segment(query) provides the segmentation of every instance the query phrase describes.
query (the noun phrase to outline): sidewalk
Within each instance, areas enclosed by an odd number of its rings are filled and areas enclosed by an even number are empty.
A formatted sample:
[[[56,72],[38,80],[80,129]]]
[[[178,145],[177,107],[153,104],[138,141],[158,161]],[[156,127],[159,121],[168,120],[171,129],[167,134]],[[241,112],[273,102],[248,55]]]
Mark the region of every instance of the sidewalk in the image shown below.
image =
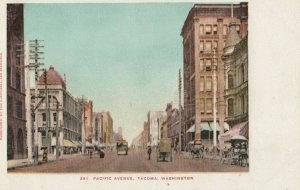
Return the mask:
[[[56,155],[52,154],[49,154],[48,157],[48,162],[42,161],[42,157],[40,154],[38,161],[38,163],[34,163],[34,159],[26,159],[8,160],[7,163],[7,170],[13,169],[17,168],[26,167],[38,164],[43,164],[50,163],[56,161]],[[63,155],[63,158],[61,158],[57,161],[70,157],[77,155],[82,155],[79,153],[75,154],[73,154]]]

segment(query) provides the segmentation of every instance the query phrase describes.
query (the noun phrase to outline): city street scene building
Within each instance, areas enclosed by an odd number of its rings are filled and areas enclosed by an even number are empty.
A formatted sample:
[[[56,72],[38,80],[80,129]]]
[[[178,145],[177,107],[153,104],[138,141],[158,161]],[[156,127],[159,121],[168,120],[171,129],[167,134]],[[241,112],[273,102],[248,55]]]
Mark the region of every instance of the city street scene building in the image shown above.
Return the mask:
[[[58,146],[62,154],[72,152],[76,152],[81,149],[82,131],[81,133],[82,118],[79,104],[73,96],[68,92],[66,82],[56,70],[52,65],[50,68],[40,76],[38,82],[36,86],[37,92],[41,98],[32,98],[31,105],[25,107],[29,109],[35,105],[37,100],[41,104],[37,107],[37,111],[34,117],[34,124],[38,126],[37,142],[39,148],[46,147],[48,148],[48,152],[56,154],[56,146]],[[35,89],[31,89],[31,97],[34,97]],[[43,149],[39,149],[39,154],[43,153]],[[48,102],[48,105],[45,98],[47,92]],[[58,136],[58,145],[56,139],[56,135]],[[60,128],[56,131],[56,127]]]
[[[227,106],[225,96],[225,83],[228,79],[225,73],[225,67],[222,58],[225,49],[232,46],[232,42],[233,38],[239,38],[246,36],[248,24],[247,20],[248,8],[247,3],[232,4],[195,4],[189,13],[185,21],[181,34],[183,38],[184,60],[184,99],[185,123],[188,133],[193,133],[196,135],[188,135],[188,140],[194,143],[211,145],[213,140],[213,129],[216,128],[217,136],[224,133],[224,131],[229,129],[228,122],[225,123]],[[233,22],[235,23],[235,34],[232,38],[233,32],[233,28],[229,29]],[[214,109],[216,112],[216,127],[214,124]],[[231,104],[233,99],[229,100]],[[235,76],[230,74],[230,77]],[[245,103],[248,100],[244,99]]]
[[[7,142],[7,168],[9,173],[44,172],[54,173],[75,172],[109,172],[249,172],[248,59],[248,3],[242,2],[233,4],[209,3],[131,3],[55,4],[39,3],[12,4],[7,6],[7,74],[7,99],[8,111]]]

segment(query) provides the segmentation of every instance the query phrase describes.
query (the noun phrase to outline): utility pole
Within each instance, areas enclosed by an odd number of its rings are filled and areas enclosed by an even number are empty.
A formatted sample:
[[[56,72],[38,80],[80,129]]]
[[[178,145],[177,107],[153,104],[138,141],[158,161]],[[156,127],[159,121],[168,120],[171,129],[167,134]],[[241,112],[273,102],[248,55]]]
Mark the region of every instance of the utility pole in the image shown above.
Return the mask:
[[[28,42],[25,42],[25,44],[17,44],[17,50],[16,54],[17,58],[22,59],[23,57],[24,61],[24,68],[25,88],[25,98],[26,118],[26,123],[27,135],[26,133],[27,139],[27,153],[28,159],[32,160],[32,127],[31,108],[31,104],[30,85],[30,74],[29,55],[29,46]]]
[[[85,154],[86,147],[85,134],[85,104],[86,98],[85,100],[83,94],[81,99],[82,111],[82,131],[81,129],[82,133],[82,153]]]
[[[179,152],[181,152],[182,144],[181,145],[182,141],[181,137],[181,133],[182,129],[181,131],[182,124],[181,111],[182,111],[181,108],[181,88],[182,82],[181,75],[181,71],[179,68],[179,87],[178,85],[179,91]]]
[[[215,151],[216,149],[217,141],[216,134],[217,136],[216,131],[216,125],[217,127],[216,118],[216,114],[217,110],[216,105],[216,97],[217,89],[216,72],[217,68],[216,57],[216,48],[214,48],[213,53],[213,119],[214,123],[213,134],[213,144]]]
[[[58,127],[59,121],[59,108],[60,104],[56,98],[56,160],[60,159],[59,158],[59,125]]]
[[[51,140],[49,130],[51,125],[50,121],[50,117],[49,100],[48,89],[47,72],[45,68],[44,71],[44,77],[45,93],[45,102],[46,100],[45,104],[46,108],[45,106],[46,116],[46,135],[47,149],[50,154],[51,146]]]
[[[34,94],[35,100],[34,107],[37,107],[38,103],[38,92],[37,88],[39,73],[39,66],[43,65],[43,63],[40,63],[40,60],[44,58],[40,57],[40,55],[44,53],[42,52],[40,52],[40,47],[41,48],[45,47],[38,44],[41,40],[34,39],[36,40],[30,40],[29,43],[29,60],[34,60],[34,62],[33,63],[29,63],[30,67],[30,68],[34,68],[35,76],[35,89]],[[34,137],[34,153],[35,163],[39,162],[38,161],[38,149],[39,151],[38,144],[38,132],[37,119],[38,121],[37,109],[35,109],[34,114],[33,114],[35,118],[34,131],[35,132]]]

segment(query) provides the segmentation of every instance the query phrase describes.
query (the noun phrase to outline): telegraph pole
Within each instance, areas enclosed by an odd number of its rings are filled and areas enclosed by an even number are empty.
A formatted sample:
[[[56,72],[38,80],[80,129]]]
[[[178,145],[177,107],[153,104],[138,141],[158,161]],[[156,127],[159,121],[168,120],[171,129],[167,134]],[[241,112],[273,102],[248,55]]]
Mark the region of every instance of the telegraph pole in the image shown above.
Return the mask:
[[[182,121],[181,114],[182,116],[181,111],[181,87],[182,83],[181,74],[181,69],[179,69],[179,87],[178,85],[179,91],[179,127],[180,125],[179,130],[179,152],[181,152],[182,148],[181,150],[182,146],[181,131],[182,131],[181,129],[182,125]]]
[[[46,114],[46,135],[47,149],[50,154],[51,146],[51,142],[49,130],[51,125],[50,121],[50,117],[49,100],[48,91],[47,76],[47,72],[45,68],[44,70],[44,77],[45,93],[45,99],[46,103],[45,104],[46,108],[45,106]]]
[[[214,123],[213,134],[213,144],[215,151],[216,149],[217,141],[216,134],[217,136],[216,131],[216,125],[217,127],[216,118],[216,114],[217,110],[216,105],[216,97],[217,89],[216,72],[217,68],[216,57],[216,50],[214,47],[213,54],[213,119]]]
[[[31,104],[30,85],[30,74],[29,55],[29,46],[28,42],[25,42],[25,44],[17,44],[17,58],[22,59],[23,57],[24,61],[24,74],[25,82],[25,102],[26,114],[26,118],[27,140],[27,153],[28,159],[32,159],[32,127],[31,108]]]
[[[38,92],[37,88],[39,73],[39,66],[43,65],[43,63],[40,63],[39,59],[43,59],[43,58],[39,56],[44,53],[42,52],[40,52],[40,47],[41,48],[45,47],[38,44],[41,40],[34,39],[36,40],[30,40],[29,43],[29,60],[34,60],[34,62],[29,64],[31,68],[34,68],[35,76],[35,89],[34,94],[35,100],[34,107],[37,107],[38,103]],[[38,161],[38,149],[39,151],[38,144],[38,129],[37,122],[38,120],[37,109],[35,109],[34,114],[35,119],[34,130],[35,134],[34,135],[34,153],[35,163],[39,162]]]
[[[85,101],[83,94],[81,100],[82,109],[83,113],[82,111],[82,131],[81,129],[82,133],[82,153],[85,154],[86,145],[85,136],[85,103],[86,99]],[[101,127],[103,127],[102,125]]]

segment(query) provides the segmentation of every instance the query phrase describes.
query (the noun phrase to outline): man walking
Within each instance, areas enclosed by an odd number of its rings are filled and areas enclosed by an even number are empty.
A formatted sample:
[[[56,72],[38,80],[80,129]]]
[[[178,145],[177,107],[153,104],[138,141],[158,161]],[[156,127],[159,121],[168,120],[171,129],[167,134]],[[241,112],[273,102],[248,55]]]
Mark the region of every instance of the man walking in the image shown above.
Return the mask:
[[[151,158],[151,154],[152,150],[150,145],[148,148],[148,160],[152,159]]]

